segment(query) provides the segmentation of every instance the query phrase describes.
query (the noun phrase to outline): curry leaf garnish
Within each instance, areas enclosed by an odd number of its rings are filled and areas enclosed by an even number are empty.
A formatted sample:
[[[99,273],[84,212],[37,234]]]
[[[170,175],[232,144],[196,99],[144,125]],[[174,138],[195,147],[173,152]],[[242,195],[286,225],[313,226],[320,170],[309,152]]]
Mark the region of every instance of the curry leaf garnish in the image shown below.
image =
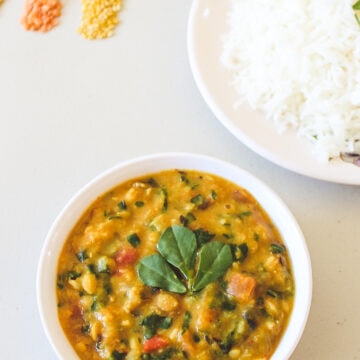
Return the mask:
[[[229,246],[217,241],[213,241],[206,244],[201,248],[199,255],[199,267],[196,275],[194,280],[193,291],[198,291],[205,287],[208,284],[218,279],[226,271],[228,267],[232,264],[233,260],[232,254]]]
[[[194,267],[197,244],[194,233],[190,230],[184,227],[175,224],[174,226],[167,228],[160,238],[157,247],[160,254],[172,265],[178,268],[186,279],[191,278],[191,271]]]
[[[137,268],[139,278],[147,285],[154,287],[158,287],[175,293],[185,293],[186,289],[185,285],[181,282],[164,258],[159,254],[154,254],[149,256],[145,257],[138,263]]]
[[[226,271],[233,261],[233,256],[229,245],[223,243],[218,241],[211,241],[201,245],[200,250],[195,232],[183,226],[177,225],[173,225],[165,230],[160,237],[157,246],[159,253],[147,256],[140,260],[137,266],[138,275],[141,281],[146,285],[159,288],[177,293],[195,292],[202,290],[205,286],[223,276]],[[206,233],[211,240],[212,235]]]

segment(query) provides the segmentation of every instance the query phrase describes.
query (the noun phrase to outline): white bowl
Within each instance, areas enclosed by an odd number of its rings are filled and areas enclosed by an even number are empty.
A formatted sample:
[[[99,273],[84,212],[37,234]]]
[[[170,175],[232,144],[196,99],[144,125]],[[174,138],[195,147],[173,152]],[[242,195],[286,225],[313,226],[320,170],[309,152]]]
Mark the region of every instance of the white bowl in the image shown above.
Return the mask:
[[[272,360],[281,360],[288,359],[297,345],[304,330],[311,304],[312,290],[312,275],[310,258],[304,237],[295,219],[287,207],[277,195],[263,183],[252,175],[233,165],[223,161],[205,156],[183,153],[166,153],[152,155],[139,158],[120,164],[101,174],[79,191],[70,201],[59,215],[50,230],[44,244],[39,262],[37,280],[37,292],[40,315],[47,336],[54,350],[60,359],[72,360],[78,357],[66,337],[62,329],[57,316],[56,277],[57,265],[59,254],[68,235],[80,217],[92,202],[100,195],[126,180],[140,176],[168,169],[198,170],[218,175],[231,181],[248,190],[259,202],[277,227],[289,252],[295,281],[296,292],[293,310],[288,325],[276,350],[272,356]]]

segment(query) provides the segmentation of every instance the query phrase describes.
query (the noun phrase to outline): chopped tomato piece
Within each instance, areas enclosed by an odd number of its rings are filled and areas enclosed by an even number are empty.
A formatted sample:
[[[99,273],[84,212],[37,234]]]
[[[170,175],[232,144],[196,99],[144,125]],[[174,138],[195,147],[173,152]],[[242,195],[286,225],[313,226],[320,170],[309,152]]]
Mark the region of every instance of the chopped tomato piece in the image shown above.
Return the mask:
[[[156,335],[151,338],[145,341],[143,347],[143,351],[147,353],[156,351],[166,347],[169,343],[169,339],[159,335]]]
[[[256,280],[251,276],[240,273],[234,273],[231,277],[228,283],[227,290],[229,294],[234,296],[238,301],[243,302],[247,302],[253,299],[255,291],[256,285]]]
[[[123,267],[132,264],[137,260],[138,256],[138,252],[136,249],[132,248],[127,248],[120,250],[115,256],[115,261],[118,267]]]

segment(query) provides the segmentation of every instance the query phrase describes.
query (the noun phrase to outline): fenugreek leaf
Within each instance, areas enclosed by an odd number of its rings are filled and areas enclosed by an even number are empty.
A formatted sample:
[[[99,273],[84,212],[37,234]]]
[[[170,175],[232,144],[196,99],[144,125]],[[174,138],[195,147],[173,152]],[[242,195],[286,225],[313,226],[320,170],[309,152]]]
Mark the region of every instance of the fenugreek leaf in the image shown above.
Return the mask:
[[[144,337],[148,339],[155,335],[158,330],[161,329],[167,329],[172,325],[172,321],[173,321],[171,317],[163,316],[159,315],[155,313],[153,313],[147,316],[148,317],[143,318],[140,324],[144,327]]]
[[[160,254],[172,265],[179,269],[185,278],[188,279],[192,277],[192,271],[194,267],[197,245],[195,234],[189,229],[185,227],[177,225],[173,225],[165,230],[158,241],[157,248]]]
[[[137,266],[137,272],[139,277],[144,284],[152,287],[156,287],[176,293],[185,293],[187,289],[183,283],[180,280],[166,261],[160,254],[154,254],[145,257],[141,259]]]
[[[199,253],[199,264],[192,289],[194,291],[198,291],[202,289],[210,283],[215,281],[224,274],[233,261],[231,250],[229,245],[223,243],[218,241],[214,241],[206,244],[202,247]]]

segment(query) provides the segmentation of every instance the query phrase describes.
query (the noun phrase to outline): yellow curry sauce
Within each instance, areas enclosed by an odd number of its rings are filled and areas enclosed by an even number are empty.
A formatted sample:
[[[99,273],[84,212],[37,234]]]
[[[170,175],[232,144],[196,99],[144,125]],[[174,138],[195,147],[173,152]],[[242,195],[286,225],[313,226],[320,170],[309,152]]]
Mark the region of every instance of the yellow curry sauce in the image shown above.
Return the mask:
[[[66,336],[81,359],[135,360],[198,359],[269,359],[274,351],[285,328],[292,309],[295,289],[287,251],[276,229],[257,201],[244,189],[220,177],[195,171],[169,170],[125,182],[97,199],[88,209],[74,228],[66,242],[59,259],[57,285],[58,315]],[[159,240],[164,232],[171,229],[192,235],[196,250],[187,278],[171,263],[167,269],[181,286],[179,292],[145,284],[140,267],[141,262],[154,254],[166,262],[159,253]],[[201,275],[207,277],[224,260],[213,252],[214,259],[199,258],[199,251],[215,241],[231,259],[224,272],[200,289],[196,289],[197,278],[192,275],[200,272],[200,267],[212,267]]]

